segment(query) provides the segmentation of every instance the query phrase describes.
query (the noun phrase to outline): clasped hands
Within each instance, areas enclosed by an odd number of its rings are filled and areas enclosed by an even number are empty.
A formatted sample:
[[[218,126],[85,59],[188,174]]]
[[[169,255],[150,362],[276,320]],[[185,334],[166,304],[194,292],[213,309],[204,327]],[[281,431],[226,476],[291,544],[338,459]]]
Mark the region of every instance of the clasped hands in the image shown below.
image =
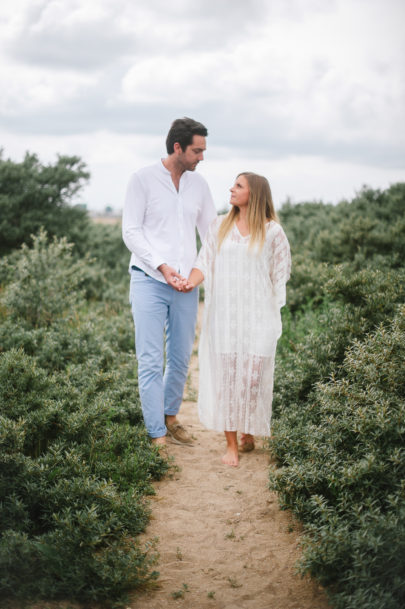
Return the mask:
[[[193,290],[195,286],[194,284],[189,281],[190,280],[182,277],[176,281],[177,278],[174,279],[175,283],[175,286],[177,290],[182,292],[187,293]]]
[[[173,268],[166,264],[162,264],[159,268],[165,279],[168,285],[169,285],[179,292],[183,292],[188,293],[194,289],[195,285],[181,275]]]

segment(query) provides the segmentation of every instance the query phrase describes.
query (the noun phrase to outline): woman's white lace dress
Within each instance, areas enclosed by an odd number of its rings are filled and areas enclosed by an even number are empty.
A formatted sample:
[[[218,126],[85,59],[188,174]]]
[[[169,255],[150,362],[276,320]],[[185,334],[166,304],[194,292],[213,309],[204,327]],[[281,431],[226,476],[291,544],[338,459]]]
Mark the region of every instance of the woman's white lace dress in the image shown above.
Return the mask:
[[[273,221],[267,224],[265,243],[261,250],[248,248],[249,236],[243,237],[235,224],[217,252],[217,235],[223,216],[212,223],[195,265],[204,274],[205,300],[204,314],[199,347],[199,364],[200,368],[198,408],[201,422],[208,428],[219,431],[239,431],[246,434],[269,436],[272,404],[274,362],[277,341],[281,333],[281,322],[280,309],[285,303],[285,286],[289,277],[291,264],[289,243],[281,226]]]

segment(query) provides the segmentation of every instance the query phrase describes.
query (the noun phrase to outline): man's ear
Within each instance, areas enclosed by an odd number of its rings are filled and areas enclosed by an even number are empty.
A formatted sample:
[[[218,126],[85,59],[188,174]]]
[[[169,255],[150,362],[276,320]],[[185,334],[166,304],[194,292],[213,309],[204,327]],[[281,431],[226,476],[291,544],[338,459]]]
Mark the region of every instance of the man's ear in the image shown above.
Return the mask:
[[[175,141],[173,148],[174,148],[174,152],[177,154],[182,153],[182,149],[180,143],[176,142]]]

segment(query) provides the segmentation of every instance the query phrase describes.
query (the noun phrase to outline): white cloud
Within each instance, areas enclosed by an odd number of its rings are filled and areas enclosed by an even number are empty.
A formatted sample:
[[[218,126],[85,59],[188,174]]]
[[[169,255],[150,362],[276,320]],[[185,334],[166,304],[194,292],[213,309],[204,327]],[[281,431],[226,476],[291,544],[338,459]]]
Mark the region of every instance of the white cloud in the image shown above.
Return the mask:
[[[119,27],[119,22],[110,3],[80,3],[76,0],[42,0],[29,7],[24,20],[9,47],[9,52],[14,59],[32,65],[47,66],[51,69],[59,68],[85,70],[104,67],[132,47],[132,38]]]
[[[19,68],[17,78],[15,74],[16,66],[0,66],[0,81],[7,82],[7,87],[0,89],[0,112],[4,118],[18,117],[35,112],[45,113],[48,109],[53,109],[82,97],[84,90],[95,85],[97,78],[92,74],[77,74],[73,72],[63,72],[51,73],[42,69],[33,71],[25,66]]]
[[[186,105],[205,106],[215,104],[226,108],[225,114],[241,129],[247,146],[257,145],[262,151],[270,137],[290,143],[284,150],[289,153],[302,146],[307,153],[322,151],[339,156],[346,154],[357,160],[362,153],[373,162],[378,162],[378,148],[386,160],[385,147],[394,145],[390,160],[398,163],[405,137],[397,125],[405,120],[405,90],[401,72],[405,64],[403,56],[398,54],[402,38],[399,31],[397,16],[387,11],[380,14],[378,3],[357,2],[351,5],[342,1],[336,4],[337,12],[319,10],[301,14],[299,19],[280,18],[263,22],[256,29],[253,37],[242,35],[230,51],[227,46],[215,50],[179,52],[136,60],[123,77],[121,101],[127,104],[151,103],[156,105],[173,104],[180,100]],[[385,44],[375,46],[376,32],[380,29],[387,34]],[[256,126],[253,140],[249,141],[246,133],[251,133],[252,116]],[[228,143],[234,142],[234,136],[229,134],[231,127],[227,120]]]
[[[250,0],[243,3],[232,0],[174,0],[168,4],[165,0],[14,0],[13,4],[0,6],[0,80],[7,84],[0,89],[0,127],[6,154],[25,148],[47,155],[50,150],[81,155],[94,174],[88,194],[97,205],[97,192],[111,199],[118,174],[127,178],[127,169],[147,163],[164,152],[164,140],[171,120],[187,114],[207,124],[210,133],[208,159],[201,171],[209,171],[219,197],[224,188],[218,167],[225,171],[228,162],[236,172],[247,166],[254,170],[256,164],[272,175],[275,168],[292,167],[296,173],[290,190],[281,185],[280,192],[300,199],[312,183],[314,197],[334,198],[331,187],[316,172],[341,177],[329,179],[337,198],[341,197],[339,182],[346,194],[377,174],[384,184],[404,177],[405,160],[405,44],[402,32],[405,10],[402,0]]]
[[[227,70],[233,67],[232,57],[228,54],[216,53],[201,53],[190,52],[182,54],[173,54],[169,57],[163,56],[158,56],[139,61],[129,69],[122,82],[122,100],[126,103],[176,103],[180,98],[183,105],[191,105],[220,99],[226,94],[232,94],[234,87],[233,79],[227,76]]]

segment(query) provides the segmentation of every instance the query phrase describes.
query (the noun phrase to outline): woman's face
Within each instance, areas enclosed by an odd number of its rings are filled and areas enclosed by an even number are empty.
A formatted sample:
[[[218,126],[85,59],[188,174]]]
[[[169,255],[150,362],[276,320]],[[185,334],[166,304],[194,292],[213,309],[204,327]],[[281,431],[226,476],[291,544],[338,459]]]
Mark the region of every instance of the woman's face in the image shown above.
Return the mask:
[[[230,204],[239,208],[247,206],[250,192],[248,182],[245,176],[242,175],[237,177],[235,183],[232,188],[230,188],[231,195],[230,200]]]

